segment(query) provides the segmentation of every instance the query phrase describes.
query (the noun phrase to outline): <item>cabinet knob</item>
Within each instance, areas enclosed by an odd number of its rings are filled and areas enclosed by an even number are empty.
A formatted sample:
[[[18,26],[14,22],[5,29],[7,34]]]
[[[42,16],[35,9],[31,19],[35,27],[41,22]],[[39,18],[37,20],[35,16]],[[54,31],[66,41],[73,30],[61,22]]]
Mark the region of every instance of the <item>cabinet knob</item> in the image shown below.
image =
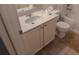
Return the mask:
[[[46,27],[48,25],[43,25]]]
[[[19,30],[19,34],[22,34],[22,30]]]

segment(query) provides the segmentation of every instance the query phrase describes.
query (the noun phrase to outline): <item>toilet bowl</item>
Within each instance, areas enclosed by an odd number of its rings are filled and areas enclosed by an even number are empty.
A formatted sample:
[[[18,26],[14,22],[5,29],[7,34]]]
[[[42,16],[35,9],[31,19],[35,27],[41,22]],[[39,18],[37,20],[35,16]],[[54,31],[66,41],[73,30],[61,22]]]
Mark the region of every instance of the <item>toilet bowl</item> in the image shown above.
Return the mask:
[[[66,32],[70,29],[70,25],[68,23],[61,21],[59,23],[58,21],[56,25],[58,30],[62,32]]]

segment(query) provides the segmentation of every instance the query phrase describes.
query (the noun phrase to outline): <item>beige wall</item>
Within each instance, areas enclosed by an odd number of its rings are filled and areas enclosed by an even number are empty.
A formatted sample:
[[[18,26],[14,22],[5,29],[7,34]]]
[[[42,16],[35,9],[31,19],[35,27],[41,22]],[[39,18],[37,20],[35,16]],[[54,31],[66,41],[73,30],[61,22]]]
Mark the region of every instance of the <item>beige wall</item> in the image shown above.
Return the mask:
[[[74,30],[75,28],[78,32],[79,30],[79,4],[72,4],[72,12],[71,12],[69,17],[73,19],[75,24],[74,26]]]
[[[73,20],[74,20],[73,30],[75,30],[79,32],[79,4],[72,4],[70,5],[71,11],[67,11],[66,7],[67,9],[66,5],[63,5],[63,9],[61,13],[65,15],[68,14],[67,16],[71,18]]]

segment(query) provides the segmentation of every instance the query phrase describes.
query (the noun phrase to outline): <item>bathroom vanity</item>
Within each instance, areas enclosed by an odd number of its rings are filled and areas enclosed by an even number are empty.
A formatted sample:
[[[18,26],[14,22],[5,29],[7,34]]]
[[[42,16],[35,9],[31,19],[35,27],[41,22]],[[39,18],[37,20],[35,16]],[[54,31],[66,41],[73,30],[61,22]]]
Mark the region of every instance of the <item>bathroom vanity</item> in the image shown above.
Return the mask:
[[[48,43],[50,43],[52,40],[54,40],[55,34],[56,33],[56,23],[58,19],[58,15],[57,14],[48,15],[47,17],[43,17],[43,18],[41,18],[35,21],[34,23],[28,23],[24,25],[22,18],[20,19],[20,22],[22,27],[20,28],[24,29],[22,34],[22,40],[24,41],[24,45],[25,45],[25,54],[34,54],[47,45]],[[25,26],[23,27],[23,26]],[[22,23],[21,22],[22,22]],[[22,23],[23,23],[23,24]],[[25,27],[25,28],[24,28]]]

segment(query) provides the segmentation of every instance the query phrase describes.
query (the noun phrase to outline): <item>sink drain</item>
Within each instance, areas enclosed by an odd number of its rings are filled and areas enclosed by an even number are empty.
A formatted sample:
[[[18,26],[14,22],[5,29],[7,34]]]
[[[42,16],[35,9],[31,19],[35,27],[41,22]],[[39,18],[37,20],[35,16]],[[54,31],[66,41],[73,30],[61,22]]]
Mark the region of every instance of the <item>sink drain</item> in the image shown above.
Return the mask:
[[[33,21],[32,24],[35,24]]]

